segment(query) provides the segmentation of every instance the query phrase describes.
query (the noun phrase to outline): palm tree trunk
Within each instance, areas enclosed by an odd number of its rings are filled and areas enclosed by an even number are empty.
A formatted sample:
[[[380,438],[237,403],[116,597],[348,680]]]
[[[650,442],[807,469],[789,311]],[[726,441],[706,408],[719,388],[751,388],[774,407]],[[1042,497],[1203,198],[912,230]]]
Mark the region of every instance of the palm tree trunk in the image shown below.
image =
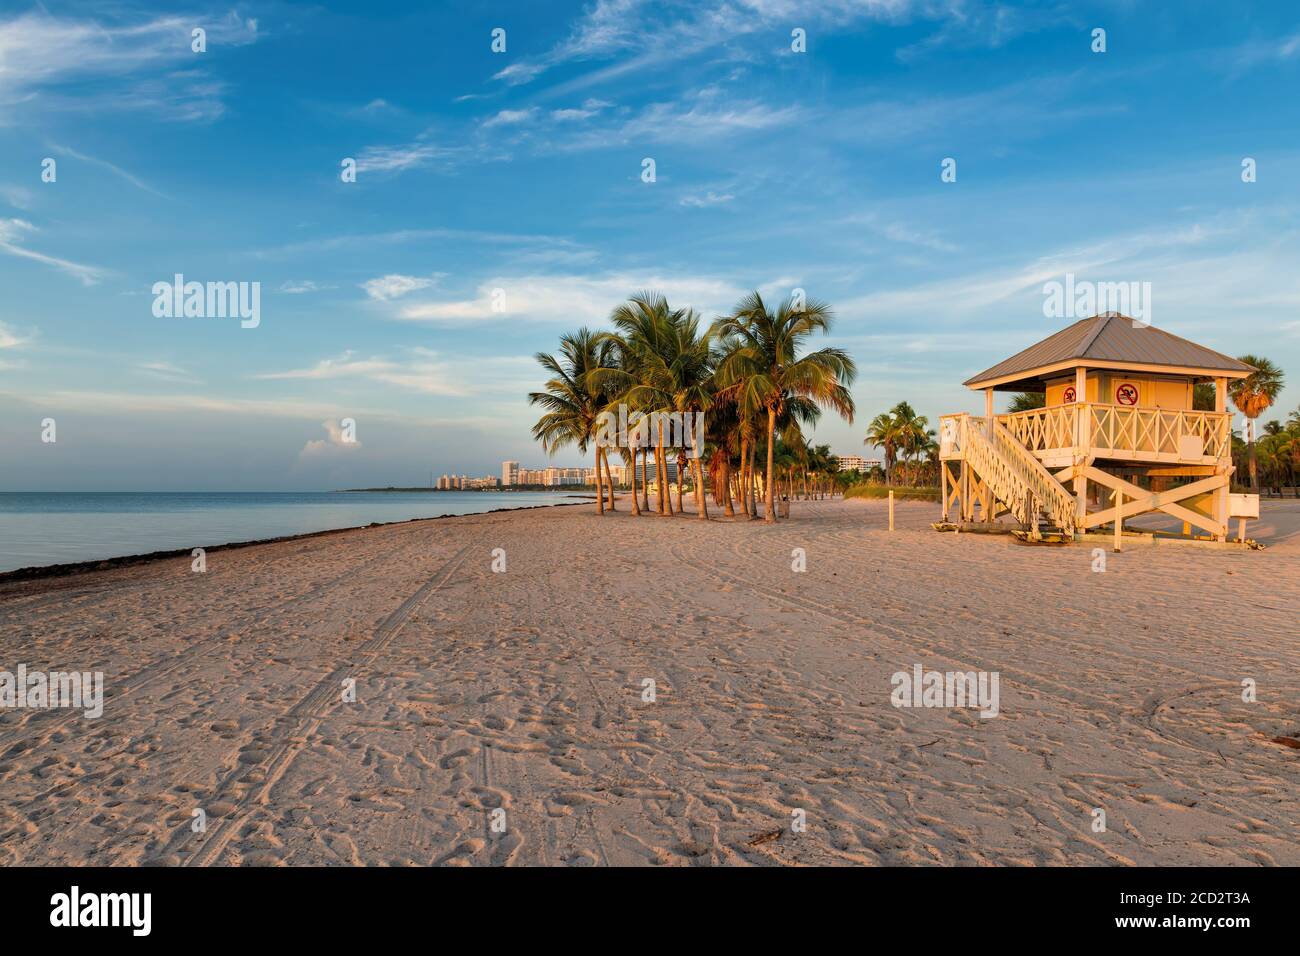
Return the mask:
[[[697,517],[701,520],[708,520],[709,518],[702,462],[700,457],[692,458],[694,464],[695,478],[697,484],[696,493],[697,506],[699,510]]]
[[[757,520],[759,516],[757,512],[756,486],[757,482],[756,469],[756,442],[751,440],[749,447],[749,454],[746,491],[748,510],[751,520]]]
[[[764,519],[765,523],[776,523],[775,504],[774,461],[774,436],[776,416],[775,406],[768,408],[766,481],[765,491],[766,509]]]
[[[630,477],[631,499],[633,515],[637,517],[641,516],[641,510],[638,496],[636,470],[637,460],[637,449],[633,447],[631,457],[631,473]]]
[[[749,493],[745,489],[749,487],[744,483],[749,474],[749,442],[741,438],[740,443],[740,474],[736,478],[736,497],[740,499],[740,508],[749,517]]]
[[[1251,440],[1247,444],[1248,456],[1248,470],[1252,492],[1259,493],[1259,483],[1255,436],[1254,420],[1252,418],[1249,425]]]
[[[721,487],[724,498],[724,516],[729,517],[734,517],[734,511],[732,494],[730,466],[730,456],[724,451],[719,451],[723,456],[721,474]]]
[[[671,496],[667,487],[667,475],[666,462],[664,454],[664,447],[663,424],[659,423],[658,442],[656,450],[656,470],[658,481],[659,515],[664,516],[672,516],[672,510]]]
[[[684,512],[683,505],[683,492],[684,480],[686,469],[683,467],[685,463],[685,455],[679,452],[677,459],[677,513],[680,514]]]
[[[740,452],[740,486],[736,489],[740,498],[741,510],[744,510],[746,515],[753,516],[754,512],[750,510],[749,503],[749,441],[742,441]]]
[[[616,511],[615,485],[611,467],[610,467],[607,449],[601,448],[601,455],[604,463],[605,473],[608,485],[609,501],[609,510],[612,512]]]
[[[649,446],[641,448],[642,486],[642,510],[648,513],[650,509],[648,494],[648,462]]]
[[[604,515],[605,511],[605,500],[603,490],[601,467],[601,449],[598,445],[595,450],[595,473],[596,485],[598,493],[598,511],[600,515]]]

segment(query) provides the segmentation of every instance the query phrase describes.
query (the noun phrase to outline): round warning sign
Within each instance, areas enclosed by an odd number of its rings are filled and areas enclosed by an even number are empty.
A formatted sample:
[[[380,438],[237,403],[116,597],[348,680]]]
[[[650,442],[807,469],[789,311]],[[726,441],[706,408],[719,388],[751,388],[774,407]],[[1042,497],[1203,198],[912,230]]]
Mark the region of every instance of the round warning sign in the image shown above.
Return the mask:
[[[1067,386],[1064,391],[1063,402],[1067,404],[1076,402],[1076,390],[1074,386]]]
[[[1116,403],[1120,405],[1132,406],[1137,404],[1138,400],[1138,388],[1135,384],[1126,382],[1117,384],[1115,391],[1115,395]]]

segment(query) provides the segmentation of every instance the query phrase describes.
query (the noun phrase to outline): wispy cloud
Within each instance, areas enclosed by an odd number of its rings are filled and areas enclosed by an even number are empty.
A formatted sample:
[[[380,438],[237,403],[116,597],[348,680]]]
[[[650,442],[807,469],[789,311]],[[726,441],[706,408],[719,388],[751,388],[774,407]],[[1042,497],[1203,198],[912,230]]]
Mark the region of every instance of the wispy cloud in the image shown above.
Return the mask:
[[[324,359],[309,367],[276,372],[258,374],[252,377],[263,380],[313,380],[317,381],[354,378],[389,384],[409,391],[442,396],[458,396],[466,394],[464,387],[453,380],[452,366],[440,360],[436,353],[423,350],[415,350],[412,358],[402,361],[379,357],[361,358],[350,350],[336,357]]]
[[[71,275],[87,286],[97,284],[108,271],[97,267],[78,263],[32,250],[21,245],[21,238],[37,230],[29,221],[14,219],[0,219],[0,252],[13,256],[29,259],[57,268]]]
[[[0,323],[0,349],[7,348],[16,348],[24,344],[29,340],[19,336],[18,333],[4,323]]]
[[[231,12],[223,16],[166,16],[135,22],[107,22],[51,16],[43,13],[27,13],[0,22],[0,110],[23,104],[46,110],[150,109],[175,120],[209,119],[221,113],[221,85],[207,77],[200,56],[191,49],[191,30],[198,26],[206,30],[209,44],[240,45],[257,41],[258,22]],[[93,79],[105,85],[99,94],[70,96],[59,91],[62,85]]]
[[[498,140],[513,146],[533,144],[538,152],[604,149],[629,144],[714,144],[722,140],[806,122],[810,117],[805,107],[797,104],[778,104],[752,99],[724,99],[716,87],[690,93],[681,99],[652,102],[634,110],[627,108],[611,111],[597,109],[542,111],[537,109],[500,111],[479,126],[485,134],[493,130]]]
[[[287,280],[278,287],[279,292],[287,294],[306,294],[338,288],[337,286],[328,284],[320,284],[312,280]]]
[[[166,199],[166,196],[128,171],[117,165],[106,160],[88,155],[66,146],[52,143],[50,149],[60,155],[91,164],[107,169],[127,182],[141,190]]]
[[[446,165],[465,154],[462,148],[440,146],[426,142],[416,142],[408,144],[367,146],[356,157],[358,173],[392,173],[439,164]]]
[[[168,382],[190,384],[203,384],[193,374],[185,369],[171,363],[163,361],[137,363],[136,370],[149,377]]]
[[[535,107],[525,109],[515,110],[501,110],[481,124],[483,128],[491,128],[495,126],[514,125],[526,122],[534,117],[539,110]]]
[[[637,289],[650,288],[663,291],[673,302],[693,305],[706,314],[724,311],[738,299],[744,290],[729,281],[712,277],[622,272],[595,276],[567,275],[526,275],[497,277],[482,283],[473,297],[412,303],[398,309],[393,318],[408,321],[455,323],[510,319],[575,324],[603,324],[608,318],[611,308]]]
[[[428,277],[421,277],[397,274],[389,274],[363,283],[362,287],[370,298],[380,301],[387,301],[398,298],[412,292],[433,286],[439,278],[438,274]]]
[[[258,259],[285,258],[335,251],[353,252],[363,247],[394,246],[432,242],[470,243],[542,250],[579,248],[578,244],[567,238],[543,234],[504,233],[474,230],[441,228],[437,229],[401,229],[384,232],[323,236],[248,253]]]
[[[728,193],[719,193],[709,190],[699,195],[694,194],[683,196],[679,201],[680,205],[695,208],[705,208],[728,203],[734,201],[735,195]]]
[[[515,61],[493,75],[493,79],[511,86],[529,84],[550,71],[572,63],[612,61],[609,65],[558,84],[550,92],[567,92],[690,58],[718,48],[734,48],[738,57],[753,55],[756,35],[772,35],[768,49],[775,55],[789,51],[789,29],[795,23],[806,28],[843,27],[862,22],[935,22],[941,29],[927,41],[927,49],[952,44],[997,46],[1019,34],[1039,27],[1048,20],[1046,14],[1021,14],[994,0],[824,0],[814,5],[783,0],[597,0],[576,23],[567,37],[544,54]],[[923,51],[919,46],[908,54],[914,56]]]

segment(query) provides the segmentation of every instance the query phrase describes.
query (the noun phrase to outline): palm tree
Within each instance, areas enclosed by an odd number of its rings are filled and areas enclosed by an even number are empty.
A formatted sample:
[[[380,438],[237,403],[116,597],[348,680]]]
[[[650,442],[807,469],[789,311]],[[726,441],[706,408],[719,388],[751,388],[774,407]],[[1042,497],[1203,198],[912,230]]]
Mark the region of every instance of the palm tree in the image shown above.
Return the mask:
[[[697,415],[707,412],[714,400],[711,389],[713,359],[708,332],[701,333],[699,315],[692,310],[671,310],[663,294],[641,291],[613,311],[611,321],[617,331],[604,337],[619,354],[632,357],[616,366],[601,368],[593,378],[612,395],[612,401],[625,403],[647,414],[677,413],[684,423],[694,423]],[[693,472],[699,519],[708,520],[701,461],[698,455],[687,456],[685,448],[678,455],[678,512],[682,512],[682,493],[685,476],[682,460],[688,458]],[[675,512],[667,488],[667,468],[662,419],[658,424],[656,460],[659,476],[660,514],[670,516]],[[704,434],[690,435],[703,451]]]
[[[909,402],[901,401],[890,411],[895,423],[896,440],[906,462],[914,459],[925,450],[926,442],[933,438],[933,431],[928,429],[928,418],[918,415]]]
[[[1013,414],[1045,407],[1045,394],[1040,392],[1021,392],[1013,395],[1008,405],[1008,413]]]
[[[708,468],[716,504],[724,506],[724,515],[731,518],[735,516],[732,491],[732,457],[739,451],[740,445],[739,421],[734,403],[720,393],[716,393],[706,424],[707,444],[710,450]]]
[[[793,298],[785,300],[772,314],[756,290],[741,301],[731,315],[718,320],[713,331],[730,346],[718,370],[719,386],[740,385],[739,396],[741,408],[753,412],[762,407],[766,412],[767,466],[765,522],[775,523],[774,451],[777,420],[785,412],[792,399],[802,399],[817,406],[829,406],[851,423],[855,407],[847,387],[857,374],[853,360],[841,349],[825,348],[800,357],[801,345],[815,332],[828,334],[833,316],[828,305],[811,300],[796,310]]]
[[[1258,493],[1259,482],[1253,423],[1255,419],[1271,406],[1281,391],[1284,377],[1281,369],[1266,358],[1243,354],[1238,360],[1253,367],[1253,371],[1245,378],[1232,381],[1228,388],[1228,392],[1234,404],[1250,422],[1251,427],[1246,439],[1251,489]]]
[[[874,417],[868,426],[864,444],[882,447],[885,458],[885,480],[887,485],[892,484],[892,475],[899,443],[899,437],[894,417],[887,413],[881,413]]]
[[[534,358],[553,376],[544,385],[545,391],[529,393],[529,402],[543,407],[547,411],[532,427],[534,440],[539,440],[549,455],[559,448],[571,444],[584,454],[597,431],[598,417],[607,404],[607,397],[590,373],[612,361],[612,348],[602,335],[583,328],[576,333],[561,335],[559,356],[538,352]],[[596,448],[596,475],[600,515],[606,511],[601,471],[601,448]]]

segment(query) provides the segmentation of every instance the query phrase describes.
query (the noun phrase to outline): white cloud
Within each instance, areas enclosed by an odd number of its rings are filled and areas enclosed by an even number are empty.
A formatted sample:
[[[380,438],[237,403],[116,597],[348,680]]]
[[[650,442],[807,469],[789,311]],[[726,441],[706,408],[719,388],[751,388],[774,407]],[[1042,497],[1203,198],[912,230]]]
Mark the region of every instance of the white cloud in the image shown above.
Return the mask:
[[[63,156],[102,167],[112,172],[132,185],[142,190],[164,198],[163,194],[124,169],[108,161],[84,154],[72,148],[57,144],[50,144],[51,150]]]
[[[30,259],[62,270],[73,276],[87,286],[94,285],[106,274],[106,270],[78,263],[33,251],[22,246],[20,237],[35,231],[35,227],[29,222],[19,219],[0,219],[0,251],[13,256]]]
[[[452,322],[511,319],[596,325],[605,323],[613,307],[638,290],[651,289],[662,291],[674,306],[693,306],[709,317],[730,308],[745,290],[727,281],[710,277],[665,275],[656,273],[616,273],[599,276],[578,276],[530,275],[497,277],[480,284],[474,298],[414,303],[401,307],[393,317],[407,321]],[[494,290],[502,290],[503,311],[493,311]]]
[[[333,285],[322,285],[312,280],[287,280],[279,286],[278,291],[287,294],[305,294],[337,288]]]
[[[346,451],[357,449],[361,447],[361,442],[354,437],[350,441],[346,439],[345,433],[340,421],[328,419],[320,423],[326,432],[327,437],[323,439],[309,440],[304,446],[300,453],[300,457],[317,457],[338,449]]]
[[[139,371],[151,377],[165,381],[192,384],[202,384],[191,373],[184,369],[171,363],[160,361],[138,363],[136,367]]]
[[[512,85],[521,84],[529,82],[546,69],[544,65],[521,62],[516,62],[504,68],[492,78],[504,81]]]
[[[728,203],[734,200],[735,196],[729,193],[720,194],[710,190],[702,195],[686,195],[680,201],[680,205],[696,208],[703,208]]]
[[[778,107],[756,100],[734,100],[724,105],[711,96],[698,93],[688,101],[650,103],[633,115],[617,118],[610,114],[612,122],[585,124],[565,138],[550,144],[550,148],[570,150],[601,148],[623,143],[714,143],[725,137],[764,131],[808,120],[800,106]]]
[[[24,344],[27,340],[21,337],[7,325],[0,323],[0,348],[16,348]]]
[[[378,278],[369,280],[362,284],[369,297],[379,301],[387,301],[398,298],[411,292],[433,286],[440,277],[437,273],[430,277],[421,277],[397,274],[391,274]]]
[[[17,209],[28,210],[33,206],[35,197],[32,191],[24,187],[5,184],[0,186],[0,200]]]
[[[538,111],[537,107],[531,107],[526,109],[516,110],[502,110],[482,123],[483,129],[505,125],[517,125],[528,121],[535,117]]]
[[[453,148],[441,147],[425,141],[401,145],[379,145],[366,147],[356,156],[358,173],[369,172],[397,172],[447,162],[457,157],[460,151]]]
[[[161,115],[182,119],[207,119],[220,114],[221,85],[207,79],[201,69],[173,72],[175,65],[195,62],[189,31],[198,24],[207,31],[209,45],[233,46],[255,42],[258,37],[257,21],[230,12],[224,17],[164,16],[131,24],[56,17],[43,13],[26,13],[0,22],[0,103],[35,103],[41,109],[101,110],[106,108],[159,110]],[[56,91],[61,84],[89,79],[97,80],[102,87],[96,95],[61,96]],[[125,83],[126,91],[109,87]],[[139,76],[150,71],[164,76]]]
[[[357,358],[353,351],[346,351],[337,357],[324,359],[307,368],[260,374],[253,377],[264,380],[328,380],[350,378],[358,378],[393,385],[408,391],[441,396],[458,396],[466,394],[466,388],[454,380],[452,366],[438,359],[437,354],[418,349],[413,358],[401,362],[379,357]]]
[[[555,88],[572,89],[636,71],[656,68],[668,61],[685,59],[780,26],[787,37],[792,16],[802,25],[822,24],[841,25],[861,20],[898,21],[917,15],[932,19],[968,20],[972,12],[963,3],[941,4],[919,0],[824,0],[815,5],[777,0],[631,0],[596,0],[576,23],[569,35],[544,55],[516,61],[492,77],[512,86],[529,83],[556,66],[572,62],[614,60],[614,64]]]

